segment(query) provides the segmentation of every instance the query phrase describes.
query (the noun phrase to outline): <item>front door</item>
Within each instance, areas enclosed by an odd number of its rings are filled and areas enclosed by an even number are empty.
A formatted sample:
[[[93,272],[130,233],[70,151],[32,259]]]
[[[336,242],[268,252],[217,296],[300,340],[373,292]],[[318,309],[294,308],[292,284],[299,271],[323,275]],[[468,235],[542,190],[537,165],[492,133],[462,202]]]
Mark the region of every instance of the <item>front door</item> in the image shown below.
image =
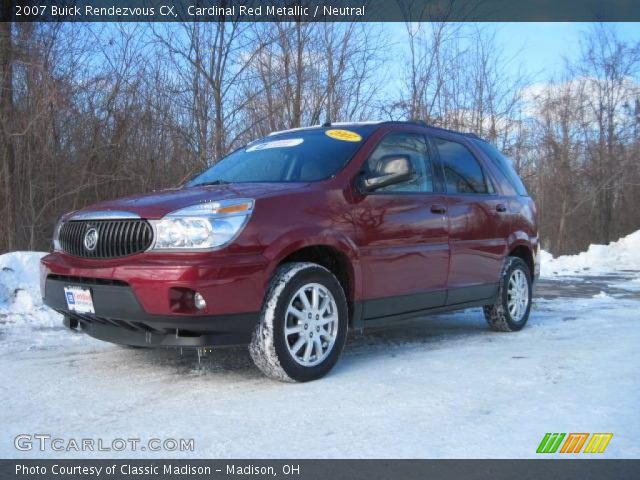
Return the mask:
[[[446,198],[441,194],[435,192],[434,169],[429,157],[426,139],[422,134],[409,132],[396,132],[385,135],[365,164],[365,174],[373,174],[380,159],[388,155],[408,155],[415,173],[411,181],[382,188],[366,195],[358,207],[357,227],[363,277],[363,315],[365,320],[422,310],[443,305],[445,301],[449,255],[446,214]]]

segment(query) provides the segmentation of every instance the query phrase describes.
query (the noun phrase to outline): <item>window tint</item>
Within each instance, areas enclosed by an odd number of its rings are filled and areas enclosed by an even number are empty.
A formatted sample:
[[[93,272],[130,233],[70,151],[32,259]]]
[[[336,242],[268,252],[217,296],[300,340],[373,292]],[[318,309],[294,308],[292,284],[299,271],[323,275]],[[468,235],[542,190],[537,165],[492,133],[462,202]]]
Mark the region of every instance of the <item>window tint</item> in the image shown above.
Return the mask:
[[[487,155],[509,182],[517,193],[519,195],[524,196],[528,196],[525,186],[516,172],[513,166],[511,159],[502,154],[499,150],[492,145],[482,140],[475,140],[475,144]]]
[[[362,145],[368,135],[373,131],[372,126],[348,128],[356,139],[347,140],[327,134],[331,129],[314,129],[294,131],[266,137],[256,141],[230,154],[191,181],[187,186],[195,186],[218,181],[232,183],[259,182],[311,182],[328,178],[333,175],[345,165]]]
[[[447,188],[447,193],[480,194],[488,193],[487,183],[482,168],[476,159],[468,149],[463,145],[459,143],[439,138],[432,139],[438,150],[444,170]]]
[[[433,182],[431,165],[428,157],[426,140],[421,134],[405,133],[394,133],[384,137],[380,144],[376,148],[368,160],[366,166],[366,173],[373,176],[379,171],[378,164],[383,157],[390,155],[408,155],[414,172],[414,176],[410,181],[399,184],[389,186],[378,189],[377,192],[433,192]]]

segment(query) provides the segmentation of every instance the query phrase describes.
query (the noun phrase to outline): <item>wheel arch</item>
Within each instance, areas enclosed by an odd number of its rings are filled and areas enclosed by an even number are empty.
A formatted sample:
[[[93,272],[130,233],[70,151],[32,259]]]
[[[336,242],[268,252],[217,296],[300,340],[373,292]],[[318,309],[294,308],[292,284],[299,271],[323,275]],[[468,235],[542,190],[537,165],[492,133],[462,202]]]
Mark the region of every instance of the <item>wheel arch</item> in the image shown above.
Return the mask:
[[[286,248],[281,249],[272,259],[270,263],[269,279],[280,265],[291,262],[310,262],[318,264],[326,268],[335,275],[344,290],[349,310],[349,325],[352,326],[356,314],[357,300],[360,295],[360,268],[357,253],[354,248],[347,239],[323,236],[321,240],[314,241],[310,238],[296,242],[289,243]]]
[[[512,257],[516,257],[521,259],[525,262],[529,269],[532,277],[533,278],[535,271],[535,262],[532,250],[530,246],[522,243],[516,245],[511,247],[508,256]]]

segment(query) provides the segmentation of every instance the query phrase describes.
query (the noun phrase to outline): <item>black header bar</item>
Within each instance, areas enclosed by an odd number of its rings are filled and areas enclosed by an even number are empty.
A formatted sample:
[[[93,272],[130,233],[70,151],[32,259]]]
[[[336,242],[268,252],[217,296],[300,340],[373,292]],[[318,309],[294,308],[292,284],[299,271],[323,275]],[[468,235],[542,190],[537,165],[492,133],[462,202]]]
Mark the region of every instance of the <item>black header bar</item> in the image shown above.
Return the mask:
[[[39,22],[63,21],[80,22],[154,22],[233,21],[246,22],[273,21],[334,22],[358,21],[371,22],[420,22],[443,21],[506,22],[629,22],[640,21],[640,1],[635,0],[396,0],[155,0],[14,0],[10,13],[4,10],[2,21]]]
[[[635,479],[640,468],[640,460],[574,459],[533,459],[529,460],[198,460],[0,460],[0,479],[65,480],[94,480],[147,479],[180,480],[192,479],[223,480],[243,479],[263,480],[275,478],[297,480],[438,480],[442,479],[463,480],[537,480],[541,479],[620,480]]]

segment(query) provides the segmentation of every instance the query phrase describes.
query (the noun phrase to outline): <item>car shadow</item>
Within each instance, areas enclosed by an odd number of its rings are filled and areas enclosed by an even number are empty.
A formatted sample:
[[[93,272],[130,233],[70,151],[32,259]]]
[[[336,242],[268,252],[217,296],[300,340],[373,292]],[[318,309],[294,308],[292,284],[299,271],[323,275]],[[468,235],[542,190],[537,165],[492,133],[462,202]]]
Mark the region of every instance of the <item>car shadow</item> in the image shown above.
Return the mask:
[[[361,365],[366,366],[367,360],[386,355],[398,356],[418,345],[426,348],[445,348],[452,342],[485,335],[489,342],[493,334],[487,328],[481,309],[471,309],[454,313],[420,317],[382,328],[372,328],[365,331],[350,331],[346,346],[337,369],[331,374],[343,374]],[[198,376],[221,375],[233,374],[246,379],[262,378],[262,375],[252,362],[246,346],[212,348],[199,357],[195,349],[162,349],[128,348],[125,353],[133,358],[129,361],[149,363],[163,367],[175,368],[177,374]]]

